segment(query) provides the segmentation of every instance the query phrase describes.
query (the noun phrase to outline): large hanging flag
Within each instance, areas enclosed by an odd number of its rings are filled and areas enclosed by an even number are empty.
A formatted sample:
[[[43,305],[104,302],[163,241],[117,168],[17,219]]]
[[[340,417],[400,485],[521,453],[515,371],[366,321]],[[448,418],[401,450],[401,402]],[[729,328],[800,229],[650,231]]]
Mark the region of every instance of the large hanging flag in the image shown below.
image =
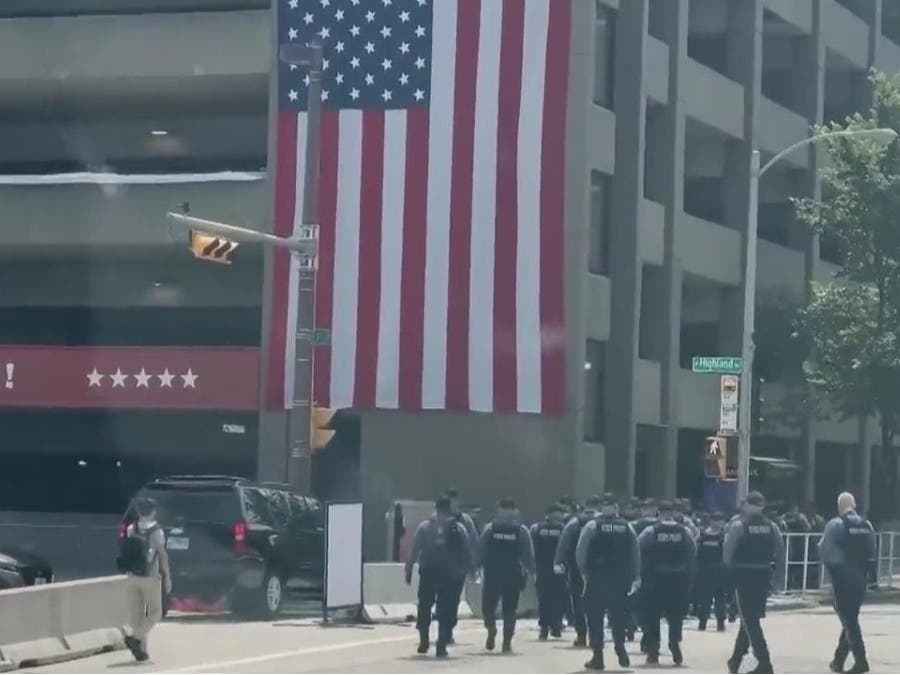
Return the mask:
[[[564,160],[571,0],[276,0],[279,44],[321,42],[324,47],[319,202],[320,246],[314,327],[331,342],[316,347],[313,397],[317,404],[332,407],[466,410],[560,414],[564,406]],[[278,65],[275,233],[289,236],[301,222],[308,77],[301,66]],[[293,346],[297,283],[287,255],[279,251],[275,264],[267,401],[269,407],[290,407],[293,396]]]

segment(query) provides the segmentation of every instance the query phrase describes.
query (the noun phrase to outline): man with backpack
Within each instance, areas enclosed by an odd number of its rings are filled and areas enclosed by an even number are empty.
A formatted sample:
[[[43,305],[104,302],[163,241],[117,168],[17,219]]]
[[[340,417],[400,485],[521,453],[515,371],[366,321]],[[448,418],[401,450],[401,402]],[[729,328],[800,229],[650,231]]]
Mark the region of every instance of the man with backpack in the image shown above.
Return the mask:
[[[133,624],[133,635],[126,637],[125,642],[137,661],[148,661],[147,639],[149,633],[162,617],[162,600],[163,588],[167,596],[171,591],[171,577],[163,530],[156,521],[156,503],[152,498],[142,498],[136,502],[137,521],[128,526],[121,548],[118,564],[120,570],[128,574],[133,580],[137,599],[138,613]]]

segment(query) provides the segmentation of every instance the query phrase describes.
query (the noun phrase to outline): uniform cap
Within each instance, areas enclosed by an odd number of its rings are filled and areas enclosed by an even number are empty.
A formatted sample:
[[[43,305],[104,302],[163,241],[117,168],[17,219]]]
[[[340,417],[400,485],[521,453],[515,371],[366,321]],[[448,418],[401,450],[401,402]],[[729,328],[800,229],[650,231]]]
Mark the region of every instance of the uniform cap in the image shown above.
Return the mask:
[[[599,506],[603,506],[605,507],[617,505],[619,502],[618,498],[612,494],[604,494],[599,501]]]
[[[760,507],[760,508],[765,506],[765,498],[760,492],[756,491],[751,491],[747,496],[745,500],[746,503],[751,506]]]

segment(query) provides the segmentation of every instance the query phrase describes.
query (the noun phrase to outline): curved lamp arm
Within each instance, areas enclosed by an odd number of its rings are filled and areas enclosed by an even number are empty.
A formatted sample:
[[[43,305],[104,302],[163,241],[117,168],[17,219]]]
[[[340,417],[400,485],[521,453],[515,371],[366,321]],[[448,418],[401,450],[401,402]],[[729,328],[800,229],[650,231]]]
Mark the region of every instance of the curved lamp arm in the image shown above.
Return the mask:
[[[758,176],[762,176],[767,170],[784,157],[802,147],[811,144],[834,137],[860,137],[871,136],[882,145],[887,145],[899,135],[893,129],[885,128],[876,128],[874,129],[855,129],[824,132],[798,141],[773,156],[758,172]]]

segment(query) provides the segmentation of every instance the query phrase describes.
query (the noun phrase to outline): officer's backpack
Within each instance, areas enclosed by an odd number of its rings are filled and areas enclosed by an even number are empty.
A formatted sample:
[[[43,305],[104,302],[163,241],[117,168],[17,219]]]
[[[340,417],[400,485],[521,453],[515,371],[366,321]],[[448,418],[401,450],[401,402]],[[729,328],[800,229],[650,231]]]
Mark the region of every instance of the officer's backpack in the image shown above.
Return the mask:
[[[117,559],[117,566],[120,572],[132,574],[138,576],[148,576],[150,572],[151,559],[150,538],[159,526],[154,526],[143,532],[135,524],[122,542],[120,553]]]

